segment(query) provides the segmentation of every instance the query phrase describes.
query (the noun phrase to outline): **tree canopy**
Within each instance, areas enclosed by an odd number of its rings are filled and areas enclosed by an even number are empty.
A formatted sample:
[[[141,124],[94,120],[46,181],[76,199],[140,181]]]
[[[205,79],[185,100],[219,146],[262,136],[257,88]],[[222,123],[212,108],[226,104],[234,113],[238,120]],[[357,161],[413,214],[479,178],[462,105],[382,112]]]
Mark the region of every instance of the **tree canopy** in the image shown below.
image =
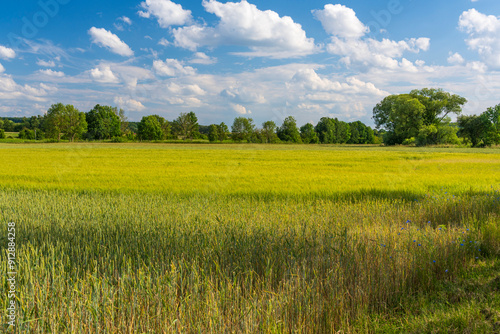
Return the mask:
[[[465,98],[446,92],[441,89],[431,89],[426,88],[419,90],[414,90],[407,94],[392,95],[388,96],[375,106],[373,110],[373,117],[377,129],[382,128],[387,130],[383,142],[389,145],[400,144],[411,138],[415,138],[423,127],[433,125],[439,128],[443,123],[446,117],[451,113],[460,114],[462,110],[462,106],[468,101]]]

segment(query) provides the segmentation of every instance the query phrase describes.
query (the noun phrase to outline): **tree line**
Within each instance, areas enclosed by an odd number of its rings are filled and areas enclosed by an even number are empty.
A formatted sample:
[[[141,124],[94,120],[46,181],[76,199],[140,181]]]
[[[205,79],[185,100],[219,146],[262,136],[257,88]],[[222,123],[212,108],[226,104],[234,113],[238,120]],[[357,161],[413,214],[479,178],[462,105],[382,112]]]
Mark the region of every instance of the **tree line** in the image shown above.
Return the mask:
[[[500,144],[500,104],[490,108],[478,115],[461,115],[463,105],[468,102],[465,98],[439,89],[425,88],[406,94],[392,95],[386,97],[373,108],[373,118],[377,128],[373,129],[360,122],[344,122],[336,118],[322,117],[315,126],[309,123],[299,127],[294,117],[288,116],[280,126],[273,121],[263,122],[258,128],[250,117],[236,117],[230,128],[224,123],[207,125],[199,125],[195,112],[182,113],[172,122],[158,115],[143,116],[140,122],[129,122],[123,110],[115,107],[97,105],[88,112],[81,112],[73,106],[60,103],[52,105],[45,115],[22,119],[17,125],[11,118],[0,119],[0,138],[5,138],[5,132],[18,132],[21,139],[81,140],[144,141],[189,140],[203,139],[212,142],[223,142],[229,140],[236,142],[263,143],[276,143],[283,142],[313,144],[317,143],[338,144],[376,144],[395,145],[399,144],[420,146],[465,143],[475,147],[496,145]],[[457,122],[452,123],[450,117],[454,113],[457,117]]]
[[[300,143],[377,144],[376,132],[368,126],[359,121],[349,123],[341,121],[336,118],[323,117],[315,127],[309,123],[299,128],[294,117],[288,116],[279,127],[274,121],[263,122],[261,129],[257,127],[251,118],[241,117],[236,117],[230,129],[224,122],[207,126],[199,125],[197,116],[194,112],[182,113],[173,121],[169,121],[158,115],[143,116],[140,122],[129,122],[123,110],[115,107],[97,105],[87,113],[80,111],[72,105],[58,103],[51,106],[44,116],[33,116],[29,118],[23,118],[21,123],[16,124],[10,119],[0,120],[0,138],[4,138],[6,133],[18,130],[20,139],[50,139],[59,141],[63,139],[71,141],[80,140],[145,141],[188,140],[203,139],[212,142],[221,142],[229,140],[236,142],[261,143],[277,143],[281,142]]]

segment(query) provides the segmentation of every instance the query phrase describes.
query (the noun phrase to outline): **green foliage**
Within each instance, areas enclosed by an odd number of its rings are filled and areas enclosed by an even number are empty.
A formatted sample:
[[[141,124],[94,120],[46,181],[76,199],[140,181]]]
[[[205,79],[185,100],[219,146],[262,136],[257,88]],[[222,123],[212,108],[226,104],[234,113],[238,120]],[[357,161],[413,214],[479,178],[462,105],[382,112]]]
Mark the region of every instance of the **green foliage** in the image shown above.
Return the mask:
[[[199,137],[199,127],[198,120],[194,112],[190,111],[192,112],[186,113],[181,113],[177,119],[173,121],[173,131],[176,136],[180,136],[183,139],[194,139]]]
[[[26,128],[24,128],[19,132],[18,137],[18,138],[23,139],[34,140],[35,138],[35,132],[36,131],[32,130]]]
[[[350,127],[348,123],[340,121],[336,118],[334,119],[326,117],[322,117],[316,126],[315,129],[318,134],[321,143],[340,144],[347,143],[349,140],[351,135],[350,132]]]
[[[217,126],[218,130],[218,140],[222,142],[228,138],[229,130],[227,126],[223,121],[222,123]]]
[[[83,135],[87,129],[87,122],[85,113],[81,112],[72,105],[63,105],[62,102],[51,106],[48,110],[43,123],[47,138],[60,140],[62,135],[63,135],[71,141],[73,141]]]
[[[279,142],[279,139],[277,133],[276,135],[277,125],[272,121],[267,121],[263,123],[262,124],[262,129],[260,133],[261,138],[261,142],[266,143],[275,143]]]
[[[466,99],[460,96],[446,92],[441,89],[428,88],[424,88],[420,90],[412,90],[409,95],[419,100],[422,105],[424,105],[425,109],[423,116],[423,125],[427,126],[432,125],[438,127],[445,118],[451,113],[458,115],[462,112],[462,107],[467,101]]]
[[[1,128],[0,129],[0,139],[4,139],[6,138],[5,134],[5,130]]]
[[[300,128],[300,132],[303,143],[308,144],[316,144],[320,142],[316,132],[313,125],[311,123],[307,123]]]
[[[382,127],[388,131],[384,136],[384,143],[388,145],[401,144],[406,139],[413,137],[420,137],[419,144],[432,143],[440,140],[440,136],[448,137],[446,141],[455,141],[449,128],[438,130],[442,126],[448,127],[444,121],[451,112],[458,115],[462,112],[462,107],[467,101],[465,98],[445,92],[441,89],[425,89],[411,91],[410,94],[390,95],[377,104],[373,110],[373,116],[377,128]]]
[[[499,104],[494,107],[491,107],[487,109],[484,114],[485,114],[492,124],[493,125],[490,131],[489,137],[492,142],[496,144],[500,144],[500,104]]]
[[[385,98],[373,109],[375,123],[377,127],[383,127],[388,131],[384,137],[384,143],[389,145],[400,144],[406,139],[412,137],[416,137],[423,124],[423,117],[425,110],[425,106],[416,98],[408,94],[403,94],[399,95],[392,95]]]
[[[295,118],[291,116],[287,116],[284,121],[282,125],[277,129],[277,135],[281,141],[285,142],[298,143],[302,143],[302,141],[299,130],[297,126]]]
[[[117,136],[121,136],[121,130],[120,117],[118,113],[117,109],[109,106],[102,106],[97,104],[93,109],[86,114],[86,120],[88,124],[87,138],[93,140],[98,140],[109,139]]]
[[[210,142],[214,142],[219,140],[219,129],[218,125],[213,124],[209,126],[208,139]]]
[[[242,117],[238,117],[234,119],[233,124],[231,128],[231,137],[234,141],[239,142],[244,141],[251,142],[254,134],[255,129],[255,125],[253,123],[253,119],[249,118]]]
[[[491,134],[493,130],[493,125],[486,114],[484,113],[478,116],[474,115],[469,116],[465,115],[458,117],[459,135],[465,139],[466,141],[471,143],[473,147],[484,146],[488,146],[492,144],[493,140],[491,137]]]
[[[160,122],[160,119],[163,119],[163,123],[165,124],[165,120],[161,117],[156,115],[146,116],[142,117],[141,121],[138,126],[138,131],[137,135],[139,140],[150,140],[148,141],[157,140],[162,140],[166,138],[166,135],[164,131]]]
[[[421,128],[418,135],[416,139],[416,146],[436,145],[449,144],[456,145],[460,143],[460,142],[457,136],[457,128],[449,124],[449,119],[438,126],[433,124],[425,126]]]
[[[374,133],[372,129],[359,121],[349,123],[350,131],[350,138],[347,143],[352,144],[375,144],[375,137]]]

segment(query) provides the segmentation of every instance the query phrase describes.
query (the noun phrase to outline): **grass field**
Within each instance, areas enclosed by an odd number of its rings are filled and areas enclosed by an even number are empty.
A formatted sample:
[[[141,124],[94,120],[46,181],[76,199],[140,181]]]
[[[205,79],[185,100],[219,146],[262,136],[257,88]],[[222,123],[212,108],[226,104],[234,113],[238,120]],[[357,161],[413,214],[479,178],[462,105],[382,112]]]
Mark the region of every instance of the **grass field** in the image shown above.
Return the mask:
[[[6,232],[8,222],[16,222],[18,330],[31,333],[337,333],[486,333],[500,331],[500,260],[500,150],[385,148],[381,147],[249,145],[77,144],[0,144],[0,220]],[[2,276],[0,305],[5,311],[8,302],[6,277]],[[7,272],[6,256],[0,259],[1,272]],[[6,313],[2,313],[2,330],[8,331]],[[7,245],[6,233],[2,233],[2,244]]]

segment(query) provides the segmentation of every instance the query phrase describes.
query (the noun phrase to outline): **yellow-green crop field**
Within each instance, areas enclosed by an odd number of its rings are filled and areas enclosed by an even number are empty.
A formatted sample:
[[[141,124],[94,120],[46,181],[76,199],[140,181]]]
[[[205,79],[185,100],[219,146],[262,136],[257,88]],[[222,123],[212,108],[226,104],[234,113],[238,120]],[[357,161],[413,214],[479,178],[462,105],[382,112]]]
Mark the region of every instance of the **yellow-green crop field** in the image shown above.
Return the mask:
[[[0,287],[1,332],[33,333],[485,333],[500,330],[500,258],[500,149],[429,149],[310,145],[103,144],[76,143],[72,144],[0,144],[0,215],[2,248],[7,253],[8,222],[15,222],[15,285],[16,327],[9,326],[9,267],[7,255],[0,258],[2,275]]]

